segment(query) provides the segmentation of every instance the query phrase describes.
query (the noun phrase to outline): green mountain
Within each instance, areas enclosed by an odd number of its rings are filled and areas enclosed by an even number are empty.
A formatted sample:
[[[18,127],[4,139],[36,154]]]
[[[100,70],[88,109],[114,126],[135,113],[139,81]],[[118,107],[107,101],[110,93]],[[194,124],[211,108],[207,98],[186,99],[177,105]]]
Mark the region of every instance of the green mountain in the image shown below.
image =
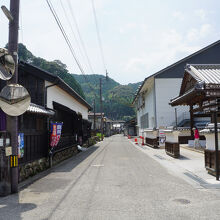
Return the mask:
[[[142,82],[125,85],[121,85],[117,82],[110,78],[108,76],[107,80],[106,77],[102,75],[93,74],[84,76],[82,75],[73,74],[74,77],[78,82],[81,86],[84,92],[87,101],[93,106],[95,97],[96,103],[96,112],[100,112],[100,78],[102,79],[102,83],[103,105],[103,110],[106,116],[111,119],[118,120],[118,119],[127,120],[135,116],[135,112],[133,107],[131,105],[132,99],[133,101],[134,94],[138,86],[142,84]]]
[[[115,120],[121,119],[123,120],[127,120],[135,116],[135,112],[133,107],[131,105],[135,92],[138,87],[142,82],[125,85],[121,85],[117,82],[109,77],[107,79],[105,76],[96,74],[88,75],[84,75],[70,74],[67,69],[67,66],[59,60],[49,61],[39,57],[34,56],[23,44],[19,44],[18,51],[19,56],[19,60],[27,62],[31,64],[49,72],[57,75],[61,78],[72,88],[80,95],[84,98],[93,106],[94,98],[96,101],[96,112],[100,112],[100,78],[102,82],[103,109],[105,115],[109,118]]]
[[[18,52],[19,60],[30,63],[31,64],[44,70],[57,75],[58,76],[62,79],[72,88],[82,97],[85,98],[85,96],[82,89],[80,85],[70,73],[68,72],[67,67],[67,66],[60,61],[59,60],[49,61],[46,60],[42,58],[34,56],[26,47],[25,45],[21,44],[19,44],[18,47]]]

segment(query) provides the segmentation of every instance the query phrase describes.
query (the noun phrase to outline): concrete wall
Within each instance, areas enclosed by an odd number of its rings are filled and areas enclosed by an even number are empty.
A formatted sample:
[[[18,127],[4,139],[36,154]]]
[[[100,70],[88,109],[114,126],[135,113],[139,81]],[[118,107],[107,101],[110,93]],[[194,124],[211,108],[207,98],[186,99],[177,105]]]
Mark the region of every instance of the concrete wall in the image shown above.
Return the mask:
[[[181,106],[173,107],[169,105],[170,99],[177,97],[179,94],[180,89],[182,80],[182,78],[156,78],[155,80],[156,100],[157,123],[157,127],[162,126],[169,126],[175,123],[175,108],[177,108],[177,114],[178,118],[181,118],[181,115],[189,115],[189,107],[187,106]]]
[[[78,113],[78,112],[82,114],[83,119],[88,119],[88,108],[83,105],[66,92],[57,86],[54,86],[47,89],[47,107],[53,109],[53,101],[54,101],[67,107]],[[51,85],[51,83],[47,81],[45,82],[45,86]]]

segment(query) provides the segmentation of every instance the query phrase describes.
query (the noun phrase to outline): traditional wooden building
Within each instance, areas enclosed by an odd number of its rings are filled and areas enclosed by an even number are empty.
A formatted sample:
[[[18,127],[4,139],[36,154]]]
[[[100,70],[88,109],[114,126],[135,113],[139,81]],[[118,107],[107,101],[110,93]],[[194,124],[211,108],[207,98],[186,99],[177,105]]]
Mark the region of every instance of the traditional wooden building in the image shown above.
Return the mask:
[[[50,122],[63,122],[62,133],[58,146],[53,150],[58,151],[67,148],[87,140],[90,136],[90,129],[91,125],[88,119],[88,113],[91,107],[87,102],[59,77],[51,73],[45,71],[30,64],[20,61],[18,69],[18,83],[24,86],[31,96],[31,103],[26,113],[18,117],[19,123],[19,133],[24,133],[24,156],[20,160],[20,164],[30,162],[43,157],[47,156],[49,147]],[[7,116],[0,110],[0,130],[3,131],[7,130]],[[2,80],[0,84],[1,89],[5,84]]]
[[[214,129],[214,124],[209,124],[209,126],[200,133],[204,134],[206,137],[205,162],[206,169],[213,173],[216,171],[216,167],[220,168],[215,164],[220,164],[218,160],[220,153],[217,141],[220,141],[217,134],[220,132],[217,128],[217,121],[219,121],[220,111],[220,64],[205,65],[199,64],[197,65],[187,65],[185,69],[184,75],[178,97],[172,99],[170,103],[172,107],[173,106],[184,105],[189,107],[191,119],[191,135],[193,136],[192,128],[194,127],[194,120],[195,116],[210,117],[212,122],[215,122],[216,125],[216,129]]]
[[[137,123],[137,119],[135,118],[137,117],[133,118],[125,122],[124,127],[124,135],[135,136],[137,135],[136,129]]]
[[[189,113],[187,108],[183,106],[177,106],[176,109],[169,106],[170,99],[178,95],[182,80],[183,76],[183,71],[187,63],[196,63],[207,64],[220,63],[220,41],[218,41],[196,52],[161,70],[156,73],[151,75],[145,79],[143,83],[138,90],[134,98],[133,103],[137,110],[137,131],[138,135],[143,136],[144,130],[147,128],[158,128],[161,126],[175,126],[176,124],[179,126],[184,126],[188,125],[190,117]]]

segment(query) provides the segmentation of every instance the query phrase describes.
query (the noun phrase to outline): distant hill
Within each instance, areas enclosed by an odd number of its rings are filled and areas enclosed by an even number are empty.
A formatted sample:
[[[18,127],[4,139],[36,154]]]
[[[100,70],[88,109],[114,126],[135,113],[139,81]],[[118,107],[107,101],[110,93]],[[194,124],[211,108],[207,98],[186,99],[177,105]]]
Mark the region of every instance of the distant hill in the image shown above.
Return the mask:
[[[113,79],[109,78],[106,80],[105,76],[96,74],[86,75],[85,76],[81,75],[73,74],[74,77],[78,82],[81,86],[85,95],[87,101],[93,106],[94,98],[95,97],[94,92],[96,95],[96,112],[100,112],[100,106],[99,83],[101,77],[102,79],[102,92],[104,100],[103,103],[103,110],[106,116],[112,119],[119,119],[126,120],[131,118],[135,116],[135,112],[133,107],[131,105],[132,99],[133,101],[134,94],[138,86],[142,84],[142,82],[136,83],[131,83],[127,85],[121,85]]]
[[[19,56],[19,60],[22,60],[49,72],[57,75],[61,78],[72,88],[80,95],[84,98],[93,106],[93,102],[96,95],[96,112],[100,112],[100,100],[99,87],[100,77],[102,80],[102,92],[104,100],[103,101],[103,110],[106,116],[111,119],[116,120],[120,119],[125,120],[129,119],[135,116],[135,112],[133,107],[131,105],[135,92],[138,87],[143,82],[135,83],[131,83],[127,85],[121,85],[117,82],[111,78],[106,79],[106,77],[102,75],[94,74],[84,76],[76,74],[70,74],[67,69],[67,66],[59,60],[49,61],[39,57],[34,56],[23,44],[19,44],[18,51]]]
[[[72,74],[77,81],[81,86],[83,89],[84,93],[91,93],[91,86],[97,93],[95,94],[99,94],[99,90],[100,78],[102,79],[102,85],[103,85],[102,90],[104,97],[108,91],[116,86],[120,85],[119,83],[114,80],[110,78],[109,77],[106,81],[106,77],[102,75],[95,74],[91,74],[84,76],[82,75]],[[86,76],[87,82],[85,79]]]
[[[82,97],[85,98],[85,96],[82,89],[80,85],[70,73],[68,72],[67,67],[67,66],[60,61],[59,60],[49,61],[46,60],[42,58],[34,56],[26,47],[26,46],[20,43],[19,42],[18,48],[18,52],[19,60],[30,63],[31,64],[44,70],[54,74],[58,76],[62,79],[72,88]]]

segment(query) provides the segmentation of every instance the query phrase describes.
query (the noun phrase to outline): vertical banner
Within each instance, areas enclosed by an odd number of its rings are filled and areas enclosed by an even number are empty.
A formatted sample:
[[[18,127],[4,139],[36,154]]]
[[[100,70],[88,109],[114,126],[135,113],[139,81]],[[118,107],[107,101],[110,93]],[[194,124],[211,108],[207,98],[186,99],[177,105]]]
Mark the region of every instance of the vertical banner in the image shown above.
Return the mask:
[[[24,155],[24,133],[19,133],[18,136],[18,158],[22,158]]]
[[[62,121],[61,123],[53,122],[55,123],[51,123],[51,134],[50,141],[50,145],[52,148],[57,146],[59,142],[62,130],[62,125],[63,125]]]

